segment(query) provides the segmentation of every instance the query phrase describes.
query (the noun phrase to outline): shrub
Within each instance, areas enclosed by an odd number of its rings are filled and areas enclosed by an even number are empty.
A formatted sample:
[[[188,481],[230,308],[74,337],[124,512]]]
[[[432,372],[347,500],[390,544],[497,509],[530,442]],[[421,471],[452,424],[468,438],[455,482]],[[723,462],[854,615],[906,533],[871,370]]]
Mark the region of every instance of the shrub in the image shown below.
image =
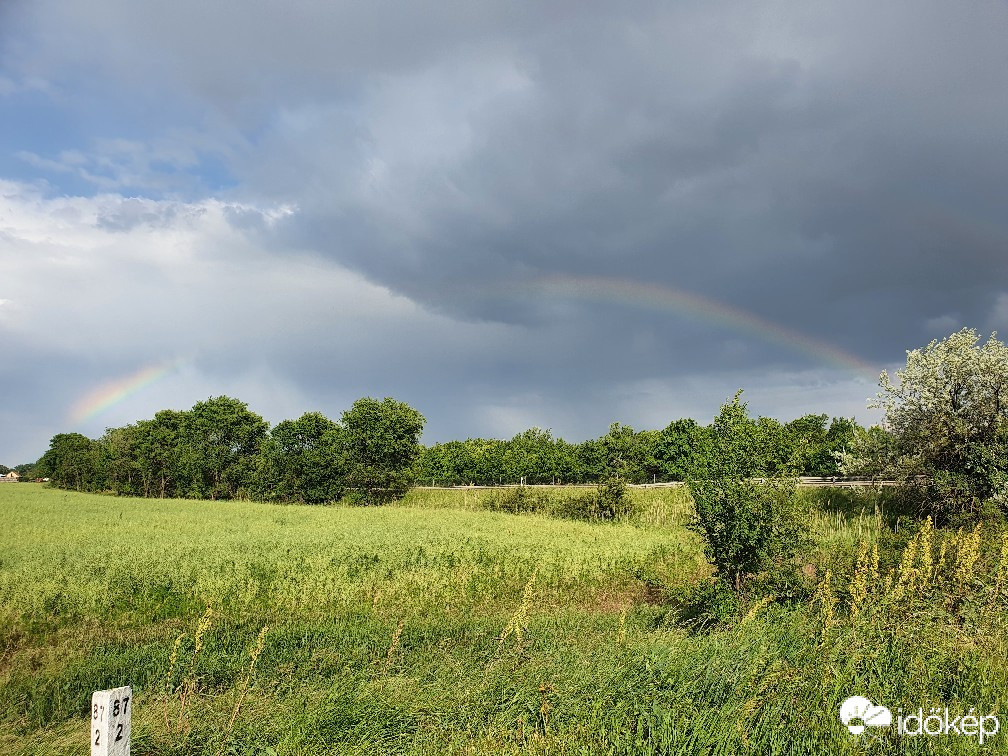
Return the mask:
[[[613,478],[603,482],[592,491],[583,494],[569,495],[563,490],[557,491],[547,488],[520,486],[490,492],[483,502],[485,508],[492,511],[502,511],[514,514],[539,513],[562,518],[592,522],[601,520],[609,522],[629,515],[632,506],[624,481]]]
[[[555,516],[586,521],[611,521],[625,517],[630,513],[631,505],[624,480],[614,478],[610,478],[597,485],[593,491],[557,502],[558,506],[552,512]]]
[[[720,579],[729,583],[739,593],[746,577],[779,564],[793,555],[797,549],[802,528],[798,505],[796,477],[757,479],[766,472],[755,467],[751,450],[758,441],[759,425],[748,418],[745,404],[740,402],[740,391],[732,401],[724,405],[712,426],[710,451],[703,468],[696,471],[688,484],[697,511],[693,526],[704,538],[706,552]]]
[[[705,538],[705,550],[720,577],[729,582],[735,591],[740,591],[746,577],[779,564],[793,555],[797,549],[802,529],[797,506],[797,487],[793,478],[756,481],[737,478],[691,482],[690,487],[696,507],[697,517],[694,527]]]
[[[517,486],[499,490],[491,491],[484,501],[484,507],[491,511],[508,512],[514,514],[545,512],[549,509],[548,504],[548,498],[542,489],[524,486]]]
[[[885,426],[892,438],[887,471],[915,484],[922,491],[922,514],[932,515],[938,523],[966,522],[983,516],[986,503],[997,500],[998,493],[1008,484],[1008,347],[993,334],[983,344],[978,333],[971,329],[964,329],[922,349],[907,352],[906,367],[897,371],[895,383],[885,371],[880,376],[880,392],[870,406],[885,411]]]

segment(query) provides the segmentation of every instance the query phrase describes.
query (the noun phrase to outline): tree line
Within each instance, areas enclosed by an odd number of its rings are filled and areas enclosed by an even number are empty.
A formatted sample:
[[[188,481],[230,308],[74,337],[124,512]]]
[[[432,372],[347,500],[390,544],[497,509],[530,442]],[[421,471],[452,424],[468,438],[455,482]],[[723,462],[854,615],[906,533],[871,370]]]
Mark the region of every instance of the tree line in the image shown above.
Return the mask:
[[[805,528],[804,507],[797,494],[797,475],[871,475],[900,480],[896,495],[921,516],[942,527],[971,527],[984,520],[1004,525],[1008,518],[1008,348],[993,335],[984,343],[973,329],[966,329],[907,353],[907,365],[892,378],[883,371],[874,407],[884,410],[883,425],[864,428],[851,419],[809,414],[787,423],[764,417],[751,418],[739,391],[706,427],[688,418],[674,421],[661,430],[638,431],[615,422],[601,438],[571,444],[535,427],[507,440],[473,439],[422,446],[423,415],[395,399],[359,399],[337,422],[312,412],[272,428],[241,401],[227,397],[211,398],[184,412],[161,410],[152,419],[110,430],[94,441],[76,432],[56,435],[29,475],[49,478],[55,486],[151,497],[245,498],[318,504],[342,499],[375,504],[403,495],[416,479],[443,484],[600,483],[597,494],[574,503],[595,519],[618,513],[625,482],[687,481],[695,507],[693,527],[701,533],[718,577],[738,593],[751,575],[785,563],[795,552]],[[520,488],[498,502],[504,511],[536,511],[528,489]]]
[[[737,395],[707,427],[691,419],[676,420],[660,430],[641,430],[614,422],[604,436],[575,444],[553,436],[548,430],[532,428],[508,440],[478,438],[423,446],[418,442],[426,420],[415,409],[393,399],[360,399],[336,421],[314,412],[272,427],[237,398],[219,397],[199,402],[187,411],[162,410],[151,419],[108,430],[97,440],[75,433],[59,433],[33,469],[17,468],[25,477],[48,477],[55,486],[151,497],[240,498],[316,503],[348,498],[371,502],[402,496],[415,481],[438,484],[579,483],[673,481],[702,481],[719,469],[744,470],[743,478],[851,475],[895,477],[920,501],[920,509],[944,520],[1008,510],[1008,348],[993,335],[985,343],[969,328],[907,354],[907,367],[897,372],[895,382],[883,372],[875,405],[886,413],[883,425],[866,428],[849,419],[810,414],[785,423],[766,417],[750,418]]]
[[[502,484],[598,483],[614,477],[631,483],[686,481],[696,469],[703,468],[712,452],[714,424],[704,426],[691,419],[679,419],[660,430],[635,430],[629,426],[613,423],[606,435],[575,444],[552,436],[551,431],[533,427],[507,440],[480,438],[434,444],[421,450],[417,465],[418,482],[439,485],[491,485]],[[810,414],[785,423],[769,417],[745,418],[745,432],[750,444],[748,454],[757,473],[764,476],[796,475],[831,476],[839,475],[838,454],[848,448],[858,432],[865,431],[852,419]]]
[[[270,427],[241,400],[223,396],[198,402],[188,411],[161,410],[151,419],[108,430],[96,440],[75,432],[54,435],[49,448],[32,469],[33,477],[48,477],[54,486],[83,491],[107,491],[119,495],[208,499],[245,498],[315,504],[349,498],[368,504],[402,496],[412,483],[413,466],[420,450],[419,438],[426,420],[411,406],[393,399],[359,399],[336,422],[315,411]]]
[[[453,485],[600,483],[614,478],[629,483],[684,481],[711,455],[714,425],[703,426],[691,419],[676,420],[661,430],[640,430],[614,422],[604,436],[575,444],[552,436],[550,431],[532,427],[509,440],[479,438],[423,446],[418,442],[425,420],[419,412],[397,400],[360,399],[336,422],[315,411],[272,427],[238,399],[222,396],[197,403],[188,411],[162,410],[149,419],[109,429],[97,440],[78,433],[58,433],[41,459],[23,471],[33,477],[46,477],[57,487],[146,497],[228,499],[244,498],[317,504],[349,497],[371,501],[402,496],[414,482]],[[768,417],[746,418],[751,460],[761,475],[837,475],[837,457],[863,429],[850,419],[808,414],[786,424]]]

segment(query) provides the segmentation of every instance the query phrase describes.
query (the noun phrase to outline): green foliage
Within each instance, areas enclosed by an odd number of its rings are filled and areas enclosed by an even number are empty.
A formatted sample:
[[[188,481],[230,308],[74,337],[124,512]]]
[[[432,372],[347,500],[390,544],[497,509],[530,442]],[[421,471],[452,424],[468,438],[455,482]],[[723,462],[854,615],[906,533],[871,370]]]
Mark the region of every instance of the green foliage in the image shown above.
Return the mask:
[[[32,462],[33,463],[24,463],[15,465],[13,469],[23,478],[28,478],[43,477],[43,476],[35,474],[34,468],[36,463]]]
[[[562,500],[561,504],[549,512],[555,516],[592,522],[597,521],[610,521],[622,519],[630,515],[631,505],[625,482],[619,478],[612,477],[597,485],[594,490]]]
[[[710,429],[688,418],[674,421],[661,430],[635,430],[629,426],[614,422],[604,436],[574,444],[553,437],[550,431],[534,427],[507,440],[471,438],[464,441],[450,441],[423,448],[416,461],[416,479],[434,485],[490,485],[562,483],[574,484],[597,483],[616,477],[633,484],[687,480],[692,470],[703,465],[710,452]],[[835,417],[827,429],[825,415],[809,415],[784,425],[770,417],[757,419],[750,452],[757,460],[756,466],[768,475],[795,474],[825,476],[838,474],[836,453],[850,446],[855,422]]]
[[[259,461],[257,488],[263,498],[307,504],[321,504],[338,500],[343,495],[346,475],[344,468],[342,428],[321,413],[306,413],[296,420],[283,421],[273,428],[262,444]]]
[[[556,479],[559,468],[556,444],[550,431],[534,427],[514,437],[503,450],[503,457],[501,461],[502,473],[505,480],[522,480],[530,484],[553,483]]]
[[[812,460],[808,469],[810,475],[831,476],[841,474],[839,459],[844,450],[853,445],[854,435],[862,428],[851,418],[833,418],[826,433],[825,443],[812,455]]]
[[[692,472],[699,467],[710,452],[710,436],[707,428],[699,425],[693,419],[681,419],[669,424],[661,433],[658,456],[665,478],[675,481],[686,481]]]
[[[739,391],[732,401],[724,405],[711,427],[711,451],[688,484],[695,503],[697,516],[694,526],[704,537],[706,551],[719,576],[738,592],[746,577],[779,564],[796,552],[802,527],[797,505],[797,481],[794,477],[755,478],[766,473],[767,466],[778,463],[768,453],[752,454],[753,449],[774,449],[777,428],[749,419]]]
[[[828,416],[824,414],[808,414],[788,422],[783,428],[789,440],[791,462],[794,469],[807,474],[819,476],[835,474],[835,462],[832,470],[828,465],[824,471],[823,458],[828,456],[827,445],[827,428]],[[833,462],[831,458],[825,461]]]
[[[388,397],[381,401],[370,398],[358,399],[342,417],[340,440],[340,458],[345,471],[345,484],[362,504],[375,504],[402,497],[413,482],[413,465],[419,452],[419,440],[425,421],[423,416],[407,404]]]
[[[43,477],[50,477],[54,485],[77,490],[101,490],[104,486],[101,449],[95,442],[79,433],[68,433],[54,435],[49,448],[36,465]]]
[[[920,476],[925,510],[941,521],[970,520],[980,514],[985,503],[1008,488],[1008,348],[993,335],[982,345],[977,331],[965,329],[940,341],[932,341],[926,348],[908,351],[906,366],[897,372],[895,383],[884,371],[880,378],[880,391],[872,406],[884,409],[886,428],[893,438],[885,461],[890,471],[910,481]]]
[[[525,486],[513,486],[505,488],[492,490],[483,500],[484,508],[490,511],[503,512],[513,514],[550,513],[553,509],[553,503],[548,489]]]
[[[625,482],[618,478],[610,478],[598,485],[595,493],[596,505],[599,519],[616,519],[629,513],[629,499]]]
[[[56,487],[150,497],[228,499],[258,497],[271,500],[315,504],[335,501],[348,491],[361,503],[377,503],[402,496],[410,485],[424,418],[408,405],[392,400],[359,399],[338,424],[317,413],[307,413],[297,420],[281,422],[270,434],[267,423],[239,400],[223,396],[196,403],[189,411],[162,410],[152,418],[119,428],[110,428],[97,442],[79,434],[58,434],[37,465],[37,477],[50,477]]]
[[[181,465],[186,475],[189,495],[198,498],[235,498],[241,490],[247,492],[252,486],[257,454],[268,430],[268,424],[259,416],[249,411],[246,404],[238,400],[223,396],[196,403],[184,417],[181,430],[182,440]]]
[[[490,491],[482,500],[482,507],[488,510],[516,514],[544,514],[555,517],[589,522],[621,520],[627,518],[632,510],[632,503],[625,482],[616,478],[610,478],[589,491],[527,486],[514,486]]]
[[[681,622],[697,631],[708,631],[714,628],[726,626],[738,619],[743,603],[741,596],[728,585],[726,581],[714,580],[695,583],[684,587],[673,596],[673,606]]]
[[[183,472],[182,467],[186,413],[169,410],[163,410],[156,413],[152,420],[144,420],[137,423],[137,449],[138,465],[143,485],[143,495],[165,497],[182,496],[186,487],[181,483]]]
[[[871,426],[867,428],[855,426],[848,446],[837,454],[838,465],[841,475],[884,479],[895,474],[898,463],[893,435],[880,426]]]

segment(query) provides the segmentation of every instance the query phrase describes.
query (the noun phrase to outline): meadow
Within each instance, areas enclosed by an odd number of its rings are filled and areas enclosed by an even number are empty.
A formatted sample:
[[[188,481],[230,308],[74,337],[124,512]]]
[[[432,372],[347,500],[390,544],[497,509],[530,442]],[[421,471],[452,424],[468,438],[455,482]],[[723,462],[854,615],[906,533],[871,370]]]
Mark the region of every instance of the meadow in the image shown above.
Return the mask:
[[[7,754],[79,754],[86,750],[91,691],[130,683],[134,689],[133,754],[815,754],[1008,752],[1008,737],[897,736],[891,731],[854,737],[838,721],[839,702],[856,693],[897,710],[936,707],[1008,716],[1008,537],[994,528],[946,533],[897,513],[879,491],[805,491],[809,535],[799,560],[777,574],[758,576],[741,600],[714,589],[699,537],[686,527],[693,513],[686,489],[631,489],[630,511],[617,522],[588,522],[487,510],[487,491],[414,489],[399,503],[384,507],[292,506],[236,501],[134,499],[49,489],[37,484],[0,485],[0,752]],[[576,496],[560,488],[551,497]]]

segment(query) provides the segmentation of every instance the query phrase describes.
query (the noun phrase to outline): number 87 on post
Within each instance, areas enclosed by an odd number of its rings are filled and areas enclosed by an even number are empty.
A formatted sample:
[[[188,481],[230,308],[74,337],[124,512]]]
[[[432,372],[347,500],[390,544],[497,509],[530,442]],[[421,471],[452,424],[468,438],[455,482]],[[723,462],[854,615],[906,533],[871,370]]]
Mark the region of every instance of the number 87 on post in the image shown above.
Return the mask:
[[[92,697],[90,734],[91,756],[129,756],[130,750],[131,717],[132,711],[132,694],[130,685],[109,690],[94,692]]]

